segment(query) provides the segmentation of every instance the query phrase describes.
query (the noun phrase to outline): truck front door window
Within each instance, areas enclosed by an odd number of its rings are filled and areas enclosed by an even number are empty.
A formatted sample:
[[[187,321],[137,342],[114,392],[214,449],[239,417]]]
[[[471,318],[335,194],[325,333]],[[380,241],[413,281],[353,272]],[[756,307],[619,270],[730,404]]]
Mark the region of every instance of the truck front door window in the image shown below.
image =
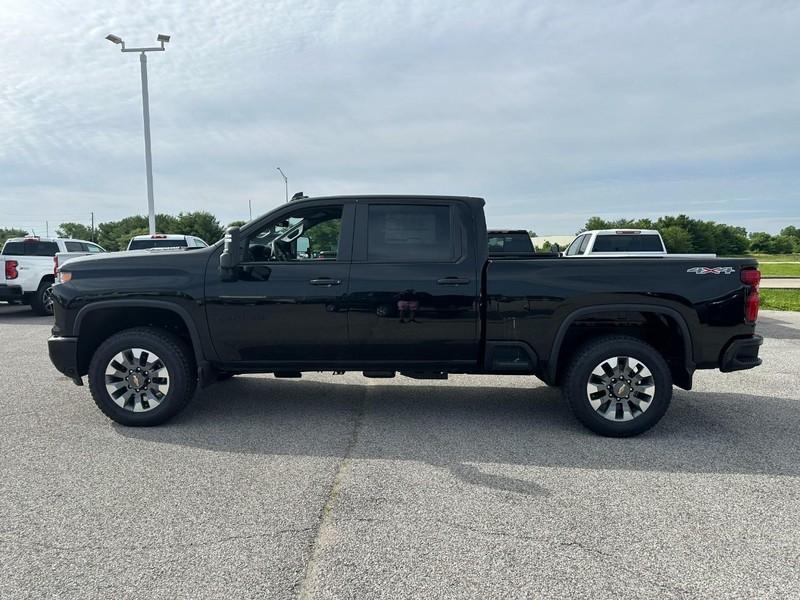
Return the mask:
[[[337,259],[339,246],[342,214],[342,205],[304,209],[269,223],[245,240],[244,262],[267,262],[332,261]]]

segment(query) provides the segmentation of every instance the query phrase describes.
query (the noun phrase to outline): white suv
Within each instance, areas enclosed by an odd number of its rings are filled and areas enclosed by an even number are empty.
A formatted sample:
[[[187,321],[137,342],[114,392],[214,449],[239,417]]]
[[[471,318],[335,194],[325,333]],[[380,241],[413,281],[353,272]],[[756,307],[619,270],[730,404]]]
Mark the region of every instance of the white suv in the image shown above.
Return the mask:
[[[209,245],[199,237],[187,235],[167,234],[155,234],[153,235],[141,235],[133,237],[129,242],[127,250],[136,250],[154,248],[165,248],[186,247],[193,248],[206,247]]]
[[[0,301],[20,301],[30,305],[35,313],[42,315],[52,315],[52,300],[50,296],[50,288],[54,282],[56,267],[56,254],[63,252],[99,253],[105,251],[102,247],[89,241],[63,238],[42,238],[35,236],[27,236],[23,238],[9,238],[0,252],[0,260],[3,264],[0,274]]]

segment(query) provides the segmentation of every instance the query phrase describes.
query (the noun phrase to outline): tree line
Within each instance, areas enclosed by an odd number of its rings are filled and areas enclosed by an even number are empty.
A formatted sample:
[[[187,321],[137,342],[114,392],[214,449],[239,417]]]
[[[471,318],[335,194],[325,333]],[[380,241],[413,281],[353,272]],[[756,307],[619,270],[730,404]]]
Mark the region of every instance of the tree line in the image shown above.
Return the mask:
[[[721,255],[739,255],[749,253],[782,254],[800,253],[800,228],[793,226],[784,227],[777,236],[762,232],[747,232],[744,228],[691,218],[685,215],[660,217],[656,220],[646,219],[628,219],[606,220],[596,216],[590,218],[579,232],[598,229],[656,229],[661,233],[668,251],[672,253],[715,253]],[[57,236],[95,241],[109,251],[124,250],[132,237],[149,233],[146,216],[136,215],[119,220],[101,223],[93,230],[84,224],[71,222],[63,223],[57,228]],[[175,214],[156,214],[156,230],[161,233],[180,234],[197,236],[211,244],[222,238],[224,234],[223,226],[211,213],[202,211]],[[26,236],[28,231],[12,228],[0,228],[0,247],[8,238]],[[228,225],[242,225],[244,221],[236,221]]]
[[[654,229],[659,231],[669,253],[713,253],[724,256],[739,255],[750,253],[780,254],[800,253],[800,229],[794,226],[786,226],[776,236],[763,232],[747,232],[745,228],[691,218],[685,215],[659,217],[657,220],[645,219],[632,220],[628,219],[606,220],[599,217],[591,217],[580,231],[603,229]]]

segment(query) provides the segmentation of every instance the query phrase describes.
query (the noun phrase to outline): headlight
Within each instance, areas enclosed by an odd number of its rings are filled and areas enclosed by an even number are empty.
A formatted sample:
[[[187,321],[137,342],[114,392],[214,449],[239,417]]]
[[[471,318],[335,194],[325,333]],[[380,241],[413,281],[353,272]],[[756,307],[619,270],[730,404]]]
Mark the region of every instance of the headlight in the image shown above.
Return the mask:
[[[72,278],[72,273],[68,271],[59,271],[57,276],[58,278],[58,282],[60,283],[64,283],[69,282]]]

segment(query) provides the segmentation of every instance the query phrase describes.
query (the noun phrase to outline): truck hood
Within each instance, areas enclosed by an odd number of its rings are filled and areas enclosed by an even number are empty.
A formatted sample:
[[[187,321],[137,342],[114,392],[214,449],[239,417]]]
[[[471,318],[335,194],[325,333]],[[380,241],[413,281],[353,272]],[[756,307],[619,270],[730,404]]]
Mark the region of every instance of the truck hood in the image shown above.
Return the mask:
[[[154,267],[175,266],[196,262],[201,254],[207,259],[211,249],[209,248],[190,249],[182,248],[152,250],[152,249],[112,252],[81,256],[69,259],[68,263],[64,266],[64,270],[75,271],[101,269],[119,266],[123,268],[127,267],[133,269],[145,268],[150,266]]]

